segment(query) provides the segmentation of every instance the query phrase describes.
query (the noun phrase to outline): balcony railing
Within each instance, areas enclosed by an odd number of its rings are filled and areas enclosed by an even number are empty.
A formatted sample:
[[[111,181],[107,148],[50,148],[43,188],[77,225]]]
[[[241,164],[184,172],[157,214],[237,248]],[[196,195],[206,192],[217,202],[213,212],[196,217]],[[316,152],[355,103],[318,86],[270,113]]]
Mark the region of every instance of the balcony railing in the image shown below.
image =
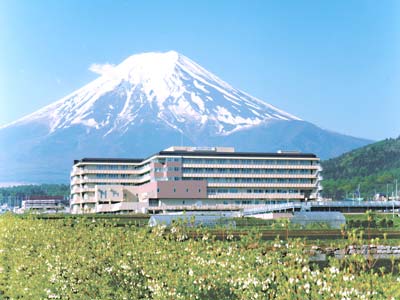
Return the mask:
[[[210,194],[209,193],[208,198],[215,199],[303,199],[304,195],[297,193],[285,193],[287,194],[279,193],[217,193],[215,194]]]
[[[82,179],[82,183],[113,183],[117,184],[124,183],[142,183],[142,182],[150,180],[151,177],[149,175],[139,178],[132,178],[128,179],[118,178],[93,178],[86,178]]]
[[[117,212],[120,211],[139,211],[149,207],[147,203],[135,202],[118,202],[120,203],[108,204],[97,204],[95,209],[97,213]]]
[[[193,173],[185,172],[181,175],[184,177],[200,177],[205,178],[203,177],[214,178],[212,177],[219,178],[296,178],[313,179],[317,178],[317,174],[276,174],[248,173]]]
[[[279,188],[283,187],[298,188],[314,188],[318,185],[314,184],[296,183],[208,183],[207,186],[210,187],[222,187],[220,188],[227,187],[272,187]]]
[[[252,169],[308,169],[319,170],[319,165],[268,165],[258,164],[260,165],[252,164],[248,164],[244,165],[240,164],[193,164],[185,163],[181,166],[184,168],[219,168]]]

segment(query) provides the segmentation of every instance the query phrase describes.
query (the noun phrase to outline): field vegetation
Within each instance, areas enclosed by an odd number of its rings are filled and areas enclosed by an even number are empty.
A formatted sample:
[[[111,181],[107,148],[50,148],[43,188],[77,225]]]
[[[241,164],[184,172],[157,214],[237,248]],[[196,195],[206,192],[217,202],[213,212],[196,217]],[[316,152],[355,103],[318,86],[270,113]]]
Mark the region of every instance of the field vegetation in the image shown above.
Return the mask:
[[[331,257],[327,266],[322,268],[310,262],[310,246],[305,240],[277,238],[273,241],[263,241],[259,233],[252,230],[239,238],[235,238],[229,229],[225,230],[223,239],[216,239],[212,232],[203,228],[189,228],[179,223],[170,228],[160,226],[152,228],[118,224],[111,218],[65,218],[41,219],[34,216],[20,217],[5,215],[0,218],[0,298],[5,299],[400,299],[400,276],[393,271],[377,270],[371,267],[371,258],[360,255],[352,255],[340,260]],[[351,230],[342,242],[353,245],[366,243]],[[368,243],[385,242],[371,239]]]

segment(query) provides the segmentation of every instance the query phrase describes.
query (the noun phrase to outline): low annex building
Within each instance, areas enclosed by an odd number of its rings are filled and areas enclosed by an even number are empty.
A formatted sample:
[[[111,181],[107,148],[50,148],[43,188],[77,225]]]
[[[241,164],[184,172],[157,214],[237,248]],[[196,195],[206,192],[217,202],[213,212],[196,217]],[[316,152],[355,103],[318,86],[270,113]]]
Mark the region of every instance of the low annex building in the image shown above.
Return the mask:
[[[322,179],[320,161],[316,155],[294,152],[261,153],[251,152],[235,152],[234,148],[228,147],[180,147],[174,146],[153,155],[145,159],[126,159],[84,158],[80,160],[75,160],[71,174],[71,197],[70,204],[72,213],[117,212],[136,211],[150,207],[164,206],[207,205],[251,205],[276,203],[294,201],[298,202],[317,199],[322,188],[320,183]]]

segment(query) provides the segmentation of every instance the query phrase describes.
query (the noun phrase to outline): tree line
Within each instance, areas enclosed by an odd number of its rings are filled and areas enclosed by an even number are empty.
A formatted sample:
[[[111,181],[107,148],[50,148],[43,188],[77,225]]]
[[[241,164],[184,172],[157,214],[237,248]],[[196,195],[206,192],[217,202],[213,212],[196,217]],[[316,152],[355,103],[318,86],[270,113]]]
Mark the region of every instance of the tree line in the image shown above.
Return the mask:
[[[23,200],[29,199],[30,196],[60,196],[69,197],[70,191],[69,185],[63,184],[42,184],[38,185],[24,185],[8,187],[0,187],[0,204],[7,204],[12,207],[15,206],[20,206]]]

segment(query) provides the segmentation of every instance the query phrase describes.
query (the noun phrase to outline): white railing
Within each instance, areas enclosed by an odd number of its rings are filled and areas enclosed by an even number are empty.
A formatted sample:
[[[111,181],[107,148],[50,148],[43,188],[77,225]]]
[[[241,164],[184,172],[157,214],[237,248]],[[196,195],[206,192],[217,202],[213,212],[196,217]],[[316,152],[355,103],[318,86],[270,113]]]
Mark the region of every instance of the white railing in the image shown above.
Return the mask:
[[[284,194],[276,193],[219,193],[215,194],[208,194],[208,198],[215,199],[220,199],[218,198],[225,199],[231,198],[234,199],[287,199],[303,199],[304,195],[296,193],[288,193]]]
[[[207,204],[195,205],[197,204],[189,205],[168,205],[162,204],[164,205],[154,206],[149,206],[149,210],[175,210],[179,211],[179,210],[183,211],[198,210],[210,210],[208,211],[215,210],[241,210],[245,208],[258,207],[261,205],[259,204]]]
[[[290,210],[294,210],[295,208],[299,208],[301,207],[301,203],[287,202],[289,203],[274,204],[264,205],[259,207],[253,208],[247,208],[243,210],[243,215],[252,215],[256,214],[267,213],[277,211]]]
[[[316,174],[281,174],[259,173],[207,173],[183,172],[182,176],[185,177],[191,177],[220,178],[308,178],[312,179],[313,178],[317,178]]]
[[[307,203],[313,207],[367,207],[365,208],[372,207],[380,207],[385,208],[400,207],[400,201],[311,201]]]
[[[291,164],[283,165],[266,165],[260,164],[256,165],[250,164],[245,165],[239,164],[193,164],[185,163],[181,166],[184,168],[221,168],[250,169],[312,169],[319,170],[319,165],[289,165]]]
[[[97,204],[95,209],[96,213],[116,212],[121,211],[141,211],[148,208],[148,204],[147,203],[133,202],[118,202],[120,203],[108,204]]]
[[[150,180],[152,178],[148,175],[146,175],[146,176],[138,178],[130,178],[132,179],[126,178],[86,178],[82,179],[82,183],[103,183],[101,182],[110,183],[114,183],[118,185],[118,184],[123,183],[140,183],[144,181]]]
[[[317,184],[297,183],[208,183],[207,186],[210,187],[271,187],[282,188],[287,187],[291,188],[298,187],[311,188],[315,188]]]

